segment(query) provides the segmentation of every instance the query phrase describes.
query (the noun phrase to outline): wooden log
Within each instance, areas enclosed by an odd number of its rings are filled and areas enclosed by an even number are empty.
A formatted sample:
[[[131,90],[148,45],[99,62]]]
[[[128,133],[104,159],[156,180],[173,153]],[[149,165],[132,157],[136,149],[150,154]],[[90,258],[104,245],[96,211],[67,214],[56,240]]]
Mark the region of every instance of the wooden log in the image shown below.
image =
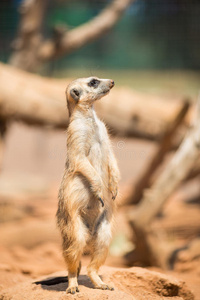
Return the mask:
[[[0,117],[9,121],[15,120],[25,122],[23,123],[45,126],[51,126],[55,128],[66,128],[68,120],[67,112],[65,102],[65,89],[69,81],[43,78],[39,76],[26,72],[20,70],[0,63]]]
[[[195,165],[190,172],[186,178],[185,181],[188,181],[198,176],[199,174],[200,176],[200,156],[199,158],[196,162]]]
[[[24,123],[55,128],[66,128],[68,123],[68,115],[66,108],[65,90],[70,81],[69,79],[51,79],[32,74],[4,64],[0,63],[0,117],[12,121],[16,120],[24,122]],[[112,133],[124,136],[134,136],[152,139],[160,139],[165,129],[173,120],[182,106],[182,99],[178,98],[170,98],[139,93],[127,88],[121,88],[115,87],[108,96],[103,98],[95,104],[98,115],[102,118],[111,130]]]
[[[153,234],[150,230],[150,225],[152,221],[161,211],[166,201],[174,191],[190,173],[200,155],[200,95],[197,104],[196,112],[193,123],[188,133],[185,137],[183,141],[171,160],[152,186],[151,188],[146,190],[142,199],[136,208],[129,210],[128,218],[136,236],[136,247],[134,251],[136,256],[139,253],[141,260],[142,258],[146,261],[150,264],[162,265],[162,257],[166,249],[160,249],[160,242],[155,240],[155,233]]]

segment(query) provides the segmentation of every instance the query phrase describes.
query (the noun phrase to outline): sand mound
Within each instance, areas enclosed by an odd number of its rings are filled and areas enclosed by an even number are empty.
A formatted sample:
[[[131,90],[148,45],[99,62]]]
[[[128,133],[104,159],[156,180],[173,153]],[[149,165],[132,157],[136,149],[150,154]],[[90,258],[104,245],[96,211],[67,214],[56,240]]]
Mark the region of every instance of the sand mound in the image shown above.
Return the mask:
[[[92,284],[86,275],[86,270],[84,267],[79,278],[79,286],[80,292],[75,295],[66,294],[67,281],[57,284],[48,286],[46,285],[36,285],[33,281],[29,281],[22,283],[1,291],[0,296],[0,300],[52,300],[81,299],[85,300],[92,299],[98,300],[113,299],[151,300],[163,299],[190,300],[194,299],[193,295],[183,282],[173,277],[156,272],[136,267],[127,269],[113,268],[103,266],[100,273],[104,281],[111,284],[116,288],[112,291],[93,289]],[[51,278],[66,276],[66,272],[57,272],[45,277],[37,279],[39,280],[44,280]]]

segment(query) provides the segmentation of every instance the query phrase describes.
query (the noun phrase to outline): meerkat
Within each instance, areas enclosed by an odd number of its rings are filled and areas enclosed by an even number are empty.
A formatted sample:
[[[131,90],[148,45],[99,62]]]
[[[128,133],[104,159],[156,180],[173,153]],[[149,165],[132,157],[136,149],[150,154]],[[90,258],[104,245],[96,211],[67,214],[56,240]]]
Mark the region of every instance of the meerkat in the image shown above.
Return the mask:
[[[67,266],[68,272],[68,287],[66,292],[74,294],[79,291],[77,278],[80,272],[81,264],[80,260],[86,246],[89,247],[91,255],[91,261],[87,269],[88,274],[95,288],[113,290],[114,288],[102,281],[98,274],[99,267],[105,262],[111,240],[112,232],[113,215],[115,207],[115,200],[118,190],[118,185],[120,174],[105,125],[97,116],[94,109],[94,102],[107,95],[114,85],[114,81],[109,79],[100,79],[95,77],[77,79],[70,83],[66,90],[66,96],[69,113],[69,125],[67,131],[67,156],[64,173],[59,192],[59,200],[57,214],[57,223],[60,230],[63,242],[63,256]]]

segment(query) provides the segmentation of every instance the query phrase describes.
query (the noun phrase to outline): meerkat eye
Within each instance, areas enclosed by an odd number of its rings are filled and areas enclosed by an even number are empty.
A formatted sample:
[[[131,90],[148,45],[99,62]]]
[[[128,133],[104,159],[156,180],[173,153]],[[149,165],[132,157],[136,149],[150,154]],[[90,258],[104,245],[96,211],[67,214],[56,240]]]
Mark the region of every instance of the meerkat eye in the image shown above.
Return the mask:
[[[88,84],[88,86],[92,87],[97,88],[100,82],[100,81],[96,79],[92,79]]]

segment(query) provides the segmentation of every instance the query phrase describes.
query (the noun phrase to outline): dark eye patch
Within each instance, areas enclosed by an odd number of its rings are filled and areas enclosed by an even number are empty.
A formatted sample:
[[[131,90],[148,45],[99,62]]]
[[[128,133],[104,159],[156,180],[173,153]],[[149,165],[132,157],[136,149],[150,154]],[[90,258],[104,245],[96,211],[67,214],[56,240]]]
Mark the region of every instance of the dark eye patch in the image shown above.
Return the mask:
[[[97,88],[100,82],[98,79],[92,79],[88,84],[89,87]]]

